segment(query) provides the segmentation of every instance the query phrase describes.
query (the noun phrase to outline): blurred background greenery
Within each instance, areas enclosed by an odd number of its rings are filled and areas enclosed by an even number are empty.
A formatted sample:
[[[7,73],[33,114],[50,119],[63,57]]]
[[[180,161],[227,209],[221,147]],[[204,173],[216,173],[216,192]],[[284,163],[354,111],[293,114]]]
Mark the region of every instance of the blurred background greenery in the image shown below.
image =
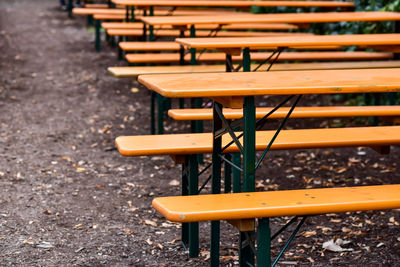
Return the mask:
[[[342,22],[338,23],[313,24],[310,28],[303,30],[312,32],[316,34],[358,34],[381,33],[395,33],[396,29],[395,22]],[[375,95],[336,95],[332,97],[332,101],[344,102],[349,105],[387,105],[400,104],[400,93],[390,93],[392,94]],[[400,12],[400,0],[377,0],[373,1],[365,0],[354,0],[355,7],[354,11],[395,11]],[[330,11],[319,8],[308,8],[308,9],[288,7],[251,7],[251,13],[286,13],[311,12],[317,12]],[[346,50],[355,50],[357,47],[347,47]],[[397,31],[400,34],[400,22]]]

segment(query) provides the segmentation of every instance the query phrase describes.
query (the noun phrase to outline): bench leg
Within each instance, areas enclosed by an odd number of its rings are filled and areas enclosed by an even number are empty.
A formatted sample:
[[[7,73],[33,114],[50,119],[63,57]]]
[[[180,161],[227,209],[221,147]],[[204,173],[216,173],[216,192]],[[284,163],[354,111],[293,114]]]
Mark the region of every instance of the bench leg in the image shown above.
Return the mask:
[[[101,48],[101,24],[100,20],[96,20],[95,23],[95,47],[97,52],[100,52]]]
[[[117,39],[118,55],[118,60],[122,60],[123,58],[123,51],[119,45],[119,44],[122,40],[123,37],[121,36],[116,37],[119,39]]]
[[[267,267],[271,266],[271,232],[269,222],[269,218],[262,218],[258,220],[257,242],[258,246],[257,247],[257,266],[259,267],[263,267],[263,266]]]
[[[214,101],[213,102],[213,142],[212,165],[212,194],[219,194],[221,190],[221,160],[219,156],[221,153],[222,136],[216,136],[217,131],[222,128],[222,121],[219,117],[216,108],[222,109],[222,105]],[[220,221],[211,221],[211,229],[210,260],[210,266],[219,266],[219,253],[220,245],[219,247],[220,239]]]
[[[68,0],[67,7],[68,13],[68,17],[71,18],[73,17],[72,11],[73,7],[73,2],[72,0]]]
[[[191,132],[194,133],[202,133],[203,131],[203,121],[201,120],[193,120],[195,121],[191,121]],[[191,108],[202,108],[202,104],[203,100],[202,98],[191,98]],[[200,164],[204,164],[203,157],[202,153],[198,155],[199,162]]]
[[[189,195],[189,176],[187,164],[188,161],[187,156],[186,155],[184,164],[182,164],[182,192],[181,190],[182,196]],[[181,234],[181,241],[183,245],[183,246],[187,246],[189,242],[189,223],[182,223]]]
[[[230,163],[226,162],[225,161],[224,168],[224,193],[230,193],[232,189],[232,167]],[[231,160],[232,156],[229,154],[228,154],[224,156],[227,160]]]
[[[233,176],[233,192],[236,193],[242,192],[241,175],[241,171],[234,168],[232,172]],[[241,154],[239,153],[235,153],[234,155],[233,153],[232,159],[233,163],[237,166],[241,166]]]
[[[198,166],[197,155],[190,155],[188,164],[189,166],[189,195],[198,195]],[[189,256],[192,257],[198,257],[199,253],[199,225],[198,221],[193,223],[189,223]]]
[[[92,15],[88,15],[87,18],[87,26],[89,27],[94,26],[93,17]]]
[[[164,113],[163,102],[163,97],[159,94],[157,94],[157,98],[158,112],[157,114],[158,118],[157,117],[158,134],[162,134],[164,133],[163,122],[164,122],[163,117]]]
[[[150,111],[150,129],[151,135],[154,135],[155,133],[155,103],[156,93],[153,91],[151,91]]]
[[[244,267],[250,266],[254,266],[254,253],[253,248],[254,244],[253,240],[254,236],[254,231],[250,231],[248,232],[240,232],[239,239],[239,266]]]

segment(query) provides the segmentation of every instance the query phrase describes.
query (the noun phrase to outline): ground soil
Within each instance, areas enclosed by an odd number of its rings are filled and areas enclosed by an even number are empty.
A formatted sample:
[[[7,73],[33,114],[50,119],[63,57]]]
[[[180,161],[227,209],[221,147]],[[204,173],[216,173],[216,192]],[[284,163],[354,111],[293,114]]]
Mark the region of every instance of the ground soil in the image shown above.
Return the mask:
[[[1,0],[0,6],[0,266],[207,266],[209,236],[208,223],[201,223],[201,257],[190,259],[178,240],[180,233],[179,225],[167,222],[150,207],[153,197],[179,194],[180,167],[175,165],[171,159],[164,157],[123,158],[114,147],[114,139],[120,135],[148,134],[149,130],[149,95],[146,89],[129,79],[116,79],[106,72],[106,67],[126,64],[117,60],[116,49],[104,44],[101,54],[94,51],[93,32],[86,27],[86,18],[68,19],[65,12],[61,11],[56,0]],[[399,210],[317,216],[309,218],[278,265],[353,266],[400,266]],[[271,152],[258,174],[258,189],[287,189],[311,187],[399,183],[399,148],[393,148],[389,155],[381,155],[368,148]],[[236,230],[223,222],[221,250],[223,266],[237,264]],[[292,120],[287,127],[336,126],[344,121]],[[345,247],[353,251],[333,252],[322,249],[322,242],[339,238],[350,241]],[[189,125],[168,120],[166,126],[168,132],[186,132]],[[303,99],[303,103],[327,103],[327,98],[314,97]],[[275,256],[288,235],[280,236],[273,246]],[[273,231],[289,218],[272,219]],[[277,100],[263,97],[257,101],[269,104]],[[346,123],[362,125],[365,121],[346,121]]]

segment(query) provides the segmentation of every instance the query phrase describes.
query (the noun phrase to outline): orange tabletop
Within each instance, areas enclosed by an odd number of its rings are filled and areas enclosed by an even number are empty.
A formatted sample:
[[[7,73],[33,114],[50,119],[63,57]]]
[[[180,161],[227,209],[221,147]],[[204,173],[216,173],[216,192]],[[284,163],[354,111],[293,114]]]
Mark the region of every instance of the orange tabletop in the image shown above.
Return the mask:
[[[186,74],[154,75],[149,75],[139,76],[138,80],[148,88],[155,91],[164,96],[172,98],[189,97],[211,97],[209,98],[262,95],[316,94],[386,92],[400,92],[400,69],[394,68],[387,69],[338,70],[306,71],[297,71],[287,72],[283,71],[269,72],[253,72]]]
[[[350,2],[328,1],[248,1],[230,0],[222,1],[200,0],[192,0],[188,1],[176,0],[169,1],[157,0],[112,0],[112,2],[118,5],[133,6],[177,6],[175,7],[183,6],[199,6],[230,7],[238,7],[261,6],[266,6],[271,7],[278,6],[301,7],[330,7],[334,8],[341,7],[354,7],[354,3]]]
[[[252,37],[212,38],[176,38],[177,42],[186,46],[194,48],[213,49],[242,49],[247,47],[253,49],[261,49],[273,47],[278,47],[325,46],[333,45],[346,46],[356,45],[357,46],[390,46],[391,50],[400,48],[400,34],[355,34],[353,35],[307,35],[300,38],[293,36],[267,37]]]
[[[400,20],[400,12],[319,12],[317,13],[291,13],[269,14],[249,14],[237,16],[203,16],[181,17],[177,16],[169,17],[147,17],[141,18],[141,20],[151,25],[173,25],[177,26],[181,25],[208,24],[212,23],[221,24],[246,23],[299,23],[297,24],[306,23],[322,23],[348,21],[387,21]]]

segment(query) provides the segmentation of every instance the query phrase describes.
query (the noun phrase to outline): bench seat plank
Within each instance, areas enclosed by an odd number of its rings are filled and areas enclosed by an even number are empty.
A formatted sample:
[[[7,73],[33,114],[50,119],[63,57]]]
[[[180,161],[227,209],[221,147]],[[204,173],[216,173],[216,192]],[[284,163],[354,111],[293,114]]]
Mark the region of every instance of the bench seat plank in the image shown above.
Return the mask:
[[[293,32],[261,32],[239,31],[223,31],[213,32],[203,30],[203,31],[196,31],[196,37],[209,37],[210,35],[216,37],[248,37],[283,36],[292,35],[301,36],[305,36],[312,35],[312,33]],[[143,30],[135,29],[108,29],[107,34],[111,36],[139,36],[143,35]],[[154,36],[163,37],[176,37],[180,36],[180,30],[167,29],[161,28],[163,29],[157,29],[153,32]],[[190,36],[190,31],[185,29],[184,34],[185,38]],[[149,31],[146,32],[149,34]]]
[[[103,8],[105,9],[97,8],[73,8],[72,12],[76,15],[120,15],[124,20],[126,17],[126,9],[122,8]],[[218,11],[220,10],[210,10],[206,11],[191,9],[193,10],[177,10],[173,11],[173,15],[186,16],[198,16],[214,14],[216,15],[219,14],[233,15],[240,14],[237,12],[224,10]],[[170,11],[167,9],[154,9],[154,16],[166,16],[171,15]],[[135,10],[135,15],[141,15],[144,13],[140,10]]]
[[[364,211],[400,208],[400,185],[379,185],[377,186],[366,186],[335,188],[312,189],[242,193],[187,196],[165,197],[155,198],[152,203],[153,207],[162,214],[169,220],[175,222],[189,222],[259,218],[270,217],[304,215],[312,215],[353,211]]]
[[[352,52],[334,51],[324,51],[320,52],[282,52],[276,62],[289,61],[326,61],[349,60],[377,60],[392,59],[394,54],[386,52],[372,52],[356,51]],[[146,53],[144,54],[127,54],[126,58],[129,63],[178,63],[180,60],[180,55],[176,53],[166,53],[162,54],[152,53]],[[203,53],[197,57],[197,62],[225,62],[225,53]],[[263,61],[271,55],[271,52],[252,52],[251,57],[252,61]],[[242,56],[238,56],[232,56],[232,60],[235,62],[242,62]],[[184,57],[186,61],[190,61],[191,55],[187,53]],[[269,60],[273,62],[273,59]]]
[[[367,146],[374,147],[396,145],[400,145],[400,126],[382,126],[378,127],[364,127],[342,128],[309,129],[287,130],[282,130],[273,144],[271,150],[290,149],[304,149],[317,148],[340,147],[348,147]],[[212,152],[212,133],[192,133],[188,134],[145,135],[135,136],[121,136],[116,138],[116,145],[121,155],[128,156],[178,155],[203,154]],[[261,151],[265,149],[275,132],[276,131],[256,131],[256,150]],[[236,145],[232,145],[223,152],[227,153],[235,153],[239,151]],[[225,134],[222,139],[222,148],[232,140],[229,135]]]
[[[124,51],[179,51],[181,46],[178,43],[165,41],[159,41],[157,42],[120,42],[119,44],[120,48]]]
[[[124,51],[179,51],[181,46],[178,43],[169,41],[156,41],[158,42],[150,41],[146,42],[140,41],[130,41],[128,42],[119,42],[120,48]],[[326,46],[322,47],[313,47],[312,50],[330,50],[339,49],[339,46]],[[295,49],[307,50],[311,47],[299,47]],[[389,53],[385,54],[381,54],[389,58],[393,56]],[[138,25],[136,29],[141,29],[143,25]],[[110,23],[102,23],[102,25],[108,24]]]
[[[400,105],[392,106],[339,106],[317,107],[296,107],[291,116],[291,118],[330,117],[348,117],[371,116],[400,116]],[[170,109],[167,114],[175,120],[212,120],[212,109],[208,108],[201,109]],[[226,108],[222,110],[226,119],[238,119],[243,117],[243,109],[234,109]],[[268,117],[272,119],[277,119],[284,118],[291,109],[287,107],[282,107]],[[268,107],[258,107],[256,110],[256,117],[257,119],[261,118],[270,112],[274,108]]]
[[[289,24],[281,23],[244,23],[240,24],[222,25],[221,29],[225,30],[229,29],[230,30],[247,30],[251,29],[256,30],[294,30],[298,29],[298,26]],[[101,26],[105,29],[143,29],[143,23],[139,22],[103,22]],[[203,25],[199,25],[195,30],[203,30],[218,29],[220,28],[218,24],[205,24]],[[165,25],[163,26],[155,26],[154,29],[162,28],[165,29],[173,29],[172,25]]]
[[[252,1],[230,0],[219,1],[205,0],[194,0],[190,1],[172,0],[168,1],[160,0],[149,0],[141,2],[133,3],[128,0],[116,0],[112,1],[116,4],[130,6],[132,4],[139,7],[142,6],[159,6],[194,7],[198,6],[221,7],[248,7],[255,6],[274,7],[278,6],[299,7],[328,7],[332,8],[345,7],[349,8],[354,7],[354,3],[350,2],[332,1],[277,1],[259,1]]]
[[[151,74],[176,74],[191,73],[226,72],[226,65],[185,65],[183,66],[151,66],[129,67],[109,67],[108,70],[113,76],[120,78],[135,78],[140,75]],[[400,67],[400,61],[370,61],[366,62],[335,62],[291,63],[282,63],[274,64],[269,71],[283,71],[306,70],[353,69],[387,68],[391,68]],[[268,67],[268,65],[264,65],[258,71],[265,71]],[[253,70],[256,66],[255,64],[252,68]]]

